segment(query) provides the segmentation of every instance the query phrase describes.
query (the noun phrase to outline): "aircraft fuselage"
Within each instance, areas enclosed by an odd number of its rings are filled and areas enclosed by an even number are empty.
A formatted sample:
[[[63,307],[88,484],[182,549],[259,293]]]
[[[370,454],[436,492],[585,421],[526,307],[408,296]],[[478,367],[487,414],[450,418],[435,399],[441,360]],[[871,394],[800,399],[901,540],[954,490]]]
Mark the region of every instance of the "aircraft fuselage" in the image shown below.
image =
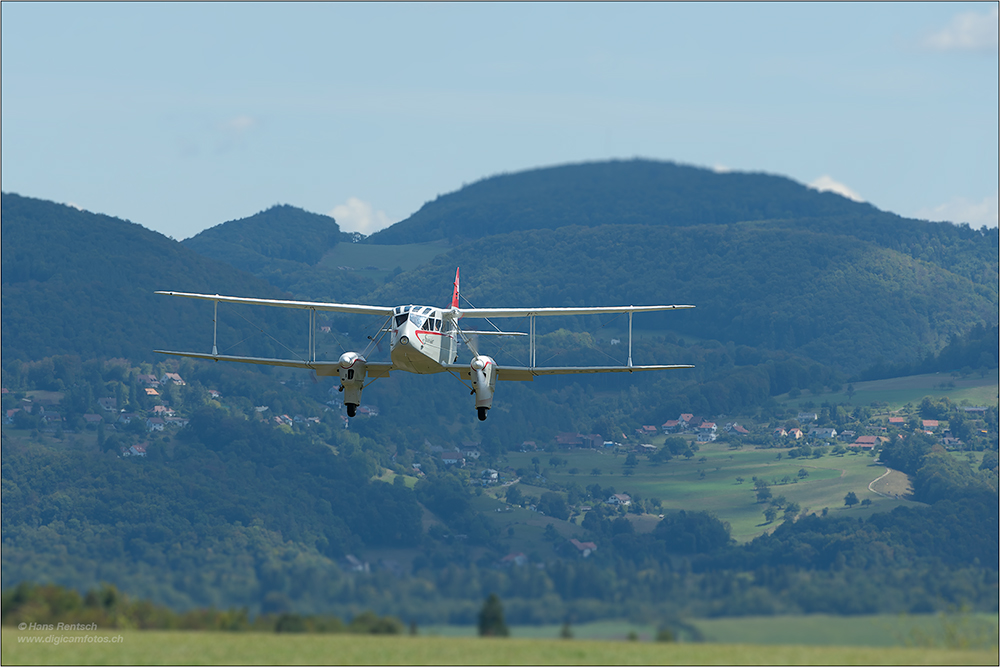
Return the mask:
[[[444,364],[454,363],[457,357],[458,345],[458,330],[453,313],[449,310],[428,306],[410,305],[395,307],[392,318],[390,344],[390,354],[393,365],[399,369],[418,374],[428,374],[442,372]]]

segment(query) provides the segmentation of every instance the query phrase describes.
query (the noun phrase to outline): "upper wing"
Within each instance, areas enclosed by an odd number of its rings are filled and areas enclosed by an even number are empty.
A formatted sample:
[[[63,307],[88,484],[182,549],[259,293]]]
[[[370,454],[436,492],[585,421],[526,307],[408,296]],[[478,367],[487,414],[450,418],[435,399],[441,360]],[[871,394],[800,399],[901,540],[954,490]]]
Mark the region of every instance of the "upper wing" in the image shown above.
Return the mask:
[[[334,376],[338,374],[339,362],[325,362],[251,357],[224,355],[190,352],[155,350],[156,353],[217,361],[228,361],[233,362],[310,369],[315,371],[318,376]],[[391,363],[381,362],[366,362],[367,377],[379,377],[388,376],[393,367]]]
[[[320,310],[360,314],[367,314],[388,316],[393,313],[393,307],[375,306],[351,304],[343,304],[324,302],[313,302],[237,297],[203,294],[187,293],[168,291],[158,291],[154,293],[167,295],[229,303],[234,303],[292,308]]]
[[[669,310],[695,308],[693,305],[657,305],[655,306],[623,306],[601,307],[562,307],[540,308],[477,308],[461,309],[461,317],[485,318],[573,315],[663,311]]]
[[[693,365],[656,365],[634,366],[602,366],[580,367],[523,367],[505,366],[497,364],[497,379],[512,381],[532,381],[535,376],[550,375],[596,373],[611,373],[649,371],[693,368]],[[456,372],[464,379],[471,379],[471,367],[467,364],[449,364],[445,368],[451,372]]]

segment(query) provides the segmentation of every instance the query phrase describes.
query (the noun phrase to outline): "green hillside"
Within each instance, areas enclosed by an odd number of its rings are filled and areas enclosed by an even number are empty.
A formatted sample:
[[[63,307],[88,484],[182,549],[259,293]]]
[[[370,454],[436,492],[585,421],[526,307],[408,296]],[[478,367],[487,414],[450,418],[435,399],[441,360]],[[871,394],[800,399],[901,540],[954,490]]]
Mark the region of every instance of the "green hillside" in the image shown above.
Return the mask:
[[[249,217],[219,224],[183,241],[182,244],[200,254],[229,264],[269,282],[275,286],[309,300],[349,301],[352,296],[365,293],[375,286],[369,278],[320,263],[322,259],[342,243],[351,244],[355,239],[353,234],[341,232],[333,217],[308,212],[288,205],[278,205]]]
[[[878,212],[872,206],[851,201],[835,194],[818,192],[787,178],[760,173],[718,173],[711,170],[673,163],[636,159],[627,161],[594,162],[536,169],[489,177],[426,204],[411,217],[371,236],[367,242],[379,244],[403,244],[448,239],[453,242],[533,229],[552,229],[571,225],[588,226],[642,224],[660,226],[684,226],[733,223],[738,221],[847,215],[860,216]]]
[[[14,359],[37,360],[51,355],[74,354],[84,359],[122,357],[137,361],[152,359],[154,348],[212,351],[212,305],[153,294],[155,290],[167,290],[278,297],[283,294],[266,282],[223,263],[205,257],[164,236],[134,223],[49,202],[6,193],[2,194],[2,327],[4,364]],[[224,309],[220,309],[219,338],[221,348],[247,341],[229,353],[254,353],[273,357],[282,349],[246,320]],[[294,320],[288,313],[250,309],[245,314],[287,340],[302,339],[301,347],[306,348],[306,322]]]
[[[820,427],[880,435],[888,417],[852,401],[875,390],[847,378],[885,377],[893,369],[989,374],[996,366],[996,245],[990,233],[901,219],[787,182],[787,202],[771,210],[774,176],[720,192],[718,174],[703,172],[684,205],[709,216],[684,225],[613,222],[510,230],[451,246],[455,236],[400,241],[399,245],[340,243],[333,219],[282,206],[209,230],[199,252],[132,223],[11,194],[3,194],[3,587],[34,579],[83,590],[104,581],[174,608],[237,606],[256,612],[334,613],[349,619],[366,609],[424,623],[473,623],[487,593],[500,594],[511,622],[536,624],[632,617],[662,619],[735,615],[928,612],[958,606],[995,613],[997,596],[996,410],[928,398],[878,443],[883,460],[907,474],[913,491],[867,490],[883,470],[844,441],[814,435],[805,445],[773,435],[776,428]],[[447,373],[426,378],[398,372],[365,388],[366,415],[342,421],[336,383],[301,372],[152,357],[154,347],[210,349],[212,304],[153,295],[156,289],[332,299],[364,303],[448,303],[455,266],[462,266],[463,293],[475,306],[694,303],[694,311],[636,316],[634,361],[692,363],[695,368],[673,373],[542,378],[531,383],[501,383],[488,422],[476,420],[467,387]],[[626,317],[540,320],[538,361],[562,365],[624,363]],[[220,307],[220,350],[289,358],[306,346],[304,312]],[[379,318],[332,317],[321,321],[318,348],[326,358],[366,346]],[[684,412],[718,422],[720,439],[710,444],[642,432]],[[482,346],[501,363],[525,363],[526,342],[489,339]],[[564,444],[576,434],[595,434],[623,446],[579,448]],[[451,467],[441,455],[460,446],[469,454],[466,468]],[[770,220],[738,222],[738,201]],[[659,166],[640,162],[585,166],[596,170]],[[922,419],[941,420],[933,436],[914,431]],[[722,428],[736,419],[750,430],[740,437]],[[627,507],[608,500],[615,492],[633,495]],[[498,484],[482,483],[485,468],[498,470]]]
[[[899,362],[938,351],[951,336],[996,319],[997,291],[910,255],[845,235],[754,223],[679,228],[634,226],[575,227],[512,233],[461,245],[436,258],[431,265],[406,273],[371,294],[377,303],[410,302],[446,303],[455,266],[463,268],[463,292],[470,302],[480,306],[526,306],[677,303],[697,305],[695,311],[640,316],[641,326],[756,347],[789,351],[853,373],[882,359]],[[547,320],[539,325],[597,329],[603,322],[555,323]]]

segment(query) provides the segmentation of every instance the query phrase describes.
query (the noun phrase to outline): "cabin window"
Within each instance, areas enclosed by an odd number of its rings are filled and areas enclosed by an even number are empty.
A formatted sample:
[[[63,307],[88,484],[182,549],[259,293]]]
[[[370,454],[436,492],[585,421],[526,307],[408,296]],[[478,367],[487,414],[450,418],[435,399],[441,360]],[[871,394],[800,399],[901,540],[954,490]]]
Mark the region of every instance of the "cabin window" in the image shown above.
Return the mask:
[[[395,316],[395,321],[396,327],[401,326],[407,319],[408,315],[405,313]]]
[[[418,312],[414,311],[410,313],[410,320],[416,328],[421,329],[427,319],[425,315],[417,313]]]

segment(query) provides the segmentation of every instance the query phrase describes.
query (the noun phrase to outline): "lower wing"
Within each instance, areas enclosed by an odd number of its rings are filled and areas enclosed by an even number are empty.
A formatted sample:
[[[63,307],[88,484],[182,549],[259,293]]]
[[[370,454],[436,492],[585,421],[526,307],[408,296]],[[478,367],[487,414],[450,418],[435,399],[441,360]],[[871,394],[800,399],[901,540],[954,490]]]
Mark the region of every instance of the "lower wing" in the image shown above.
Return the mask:
[[[339,363],[335,361],[331,362],[308,361],[222,355],[215,355],[203,353],[155,350],[156,353],[208,360],[255,364],[260,365],[279,366],[314,370],[318,376],[336,376],[339,372]],[[366,362],[367,373],[368,377],[381,377],[388,376],[393,367],[391,363],[379,362]]]
[[[523,367],[505,366],[497,364],[497,379],[511,381],[533,381],[535,376],[551,375],[601,373],[613,373],[667,370],[693,368],[693,365],[656,365],[634,366],[602,366],[580,367]],[[471,379],[471,367],[466,364],[448,364],[445,369],[451,372],[457,373],[465,379]]]

